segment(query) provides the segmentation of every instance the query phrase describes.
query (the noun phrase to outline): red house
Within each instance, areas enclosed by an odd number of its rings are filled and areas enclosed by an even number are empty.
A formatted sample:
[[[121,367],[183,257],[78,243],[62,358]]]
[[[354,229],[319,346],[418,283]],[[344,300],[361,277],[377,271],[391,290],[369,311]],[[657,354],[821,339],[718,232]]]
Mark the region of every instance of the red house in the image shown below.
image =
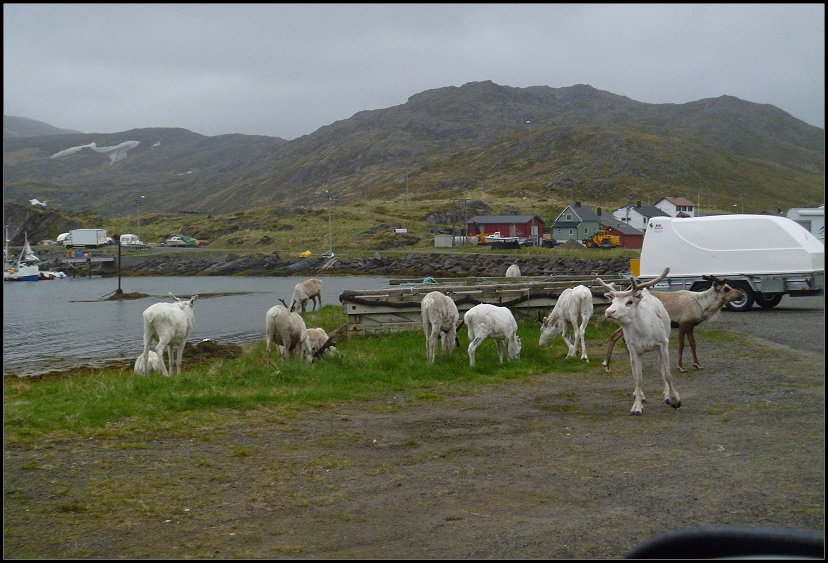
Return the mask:
[[[535,215],[477,215],[467,221],[467,231],[470,237],[480,234],[490,235],[496,232],[500,232],[501,236],[508,237],[534,238],[538,245],[544,232],[544,222]]]

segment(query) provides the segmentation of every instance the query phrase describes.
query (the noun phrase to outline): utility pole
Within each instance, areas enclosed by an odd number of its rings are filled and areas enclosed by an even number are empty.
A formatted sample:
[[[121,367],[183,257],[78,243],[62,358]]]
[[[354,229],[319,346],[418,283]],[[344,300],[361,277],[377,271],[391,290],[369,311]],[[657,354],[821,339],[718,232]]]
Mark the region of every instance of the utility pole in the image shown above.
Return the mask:
[[[329,222],[328,220],[329,226],[329,250],[332,256],[333,255],[332,248],[332,213],[331,209],[332,205],[332,198],[328,190],[325,190],[326,197],[328,198],[328,216]]]

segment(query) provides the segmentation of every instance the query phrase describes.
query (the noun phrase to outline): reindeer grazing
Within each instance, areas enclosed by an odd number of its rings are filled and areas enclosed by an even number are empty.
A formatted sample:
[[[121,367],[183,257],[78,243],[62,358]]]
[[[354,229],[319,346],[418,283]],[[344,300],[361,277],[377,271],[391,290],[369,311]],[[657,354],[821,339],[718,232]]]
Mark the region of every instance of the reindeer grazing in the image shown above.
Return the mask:
[[[727,280],[722,280],[714,276],[703,276],[704,279],[712,283],[711,287],[704,291],[699,292],[683,290],[671,292],[651,291],[651,294],[659,299],[665,307],[671,320],[671,327],[679,329],[679,340],[677,369],[681,372],[686,372],[682,361],[685,338],[689,341],[693,359],[693,367],[697,369],[703,369],[697,357],[696,344],[693,331],[696,325],[717,316],[725,304],[743,298],[743,292],[728,285]],[[603,364],[608,372],[612,352],[616,341],[623,336],[620,329],[611,335],[605,359]]]
[[[432,291],[423,297],[421,304],[421,313],[423,330],[426,338],[427,364],[434,364],[439,340],[442,344],[443,353],[450,353],[454,348],[457,342],[457,331],[459,319],[459,312],[452,298],[438,291]]]
[[[573,288],[567,288],[561,294],[548,317],[543,317],[541,321],[542,325],[539,342],[539,346],[542,347],[549,343],[559,332],[568,347],[567,358],[576,356],[579,341],[581,348],[581,359],[589,362],[585,345],[585,331],[593,312],[593,298],[592,293],[585,285],[579,285]],[[567,329],[570,324],[573,332],[572,341],[568,336]]]
[[[633,378],[635,383],[634,400],[630,415],[641,415],[643,411],[644,394],[641,388],[643,366],[642,357],[645,352],[655,349],[658,353],[659,367],[664,384],[663,392],[665,403],[677,409],[681,406],[679,394],[673,387],[669,356],[670,318],[663,304],[646,289],[664,279],[670,271],[667,267],[660,276],[642,285],[635,278],[631,278],[632,288],[626,291],[620,291],[597,278],[597,282],[608,290],[607,296],[612,298],[612,303],[605,312],[605,317],[620,324],[629,353]]]

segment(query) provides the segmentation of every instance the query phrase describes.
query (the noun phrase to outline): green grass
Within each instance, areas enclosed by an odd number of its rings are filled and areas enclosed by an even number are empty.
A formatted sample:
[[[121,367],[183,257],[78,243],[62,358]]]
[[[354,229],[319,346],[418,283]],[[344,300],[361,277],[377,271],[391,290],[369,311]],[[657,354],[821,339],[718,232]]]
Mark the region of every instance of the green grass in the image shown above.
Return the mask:
[[[163,429],[185,432],[211,425],[229,413],[260,408],[283,407],[286,411],[329,405],[342,401],[366,399],[379,394],[403,393],[412,400],[441,400],[445,393],[457,392],[467,388],[552,372],[579,372],[590,368],[578,359],[565,359],[566,349],[560,336],[542,350],[537,346],[541,326],[536,322],[519,322],[519,335],[524,342],[520,360],[499,364],[494,342],[488,339],[477,349],[475,367],[468,366],[466,332],[460,331],[460,349],[447,356],[440,351],[433,366],[426,366],[424,336],[420,330],[345,338],[337,342],[338,356],[324,358],[310,365],[297,361],[279,359],[269,370],[265,363],[263,341],[256,343],[248,354],[238,359],[219,361],[172,377],[154,376],[144,377],[105,369],[88,376],[42,379],[7,379],[4,386],[4,426],[7,443],[25,442],[49,435],[133,435]],[[306,324],[332,330],[344,322],[345,316],[337,306],[326,306],[319,311],[306,314]],[[597,327],[589,326],[587,338],[606,339],[615,326],[604,323]]]

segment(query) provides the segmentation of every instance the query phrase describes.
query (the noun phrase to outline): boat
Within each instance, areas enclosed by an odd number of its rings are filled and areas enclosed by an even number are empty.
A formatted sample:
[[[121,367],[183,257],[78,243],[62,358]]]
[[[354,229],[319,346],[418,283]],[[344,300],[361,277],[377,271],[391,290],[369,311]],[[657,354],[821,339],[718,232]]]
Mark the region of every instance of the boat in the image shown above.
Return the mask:
[[[491,245],[491,249],[516,249],[520,248],[520,237],[505,237],[498,231],[490,235],[485,236],[486,243]]]
[[[41,270],[39,273],[39,280],[42,281],[67,278],[68,276],[66,273],[58,270]]]
[[[500,230],[490,235],[486,235],[485,239],[487,243],[506,242],[519,242],[521,237],[510,237],[501,235]]]
[[[9,255],[8,246],[8,228],[6,228],[6,237],[4,249],[4,281],[28,281],[51,280],[69,277],[63,272],[51,270],[41,271],[39,267],[40,258],[35,255],[28,241],[26,234],[23,248],[16,261]]]

